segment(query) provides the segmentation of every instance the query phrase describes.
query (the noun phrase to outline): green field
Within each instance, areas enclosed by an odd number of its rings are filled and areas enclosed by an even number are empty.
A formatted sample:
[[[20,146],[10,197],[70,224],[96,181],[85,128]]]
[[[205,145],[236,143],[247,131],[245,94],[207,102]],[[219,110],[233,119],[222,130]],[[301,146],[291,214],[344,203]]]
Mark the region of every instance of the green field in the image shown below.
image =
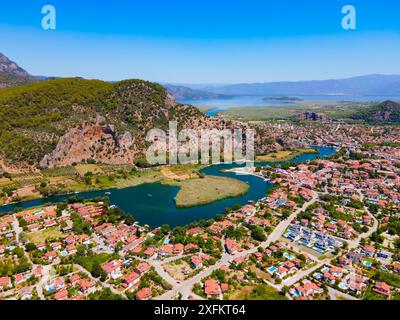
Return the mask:
[[[318,151],[314,149],[295,149],[293,150],[289,150],[274,152],[268,153],[264,155],[258,155],[256,158],[257,161],[264,162],[283,162],[291,160],[294,158],[303,154],[314,153],[318,153]]]
[[[237,289],[229,298],[229,300],[287,300],[287,297],[280,295],[278,291],[271,287],[265,284],[262,284],[257,286],[242,286]]]
[[[60,231],[59,227],[51,227],[53,228],[48,228],[41,231],[26,234],[27,238],[33,243],[36,244],[44,242],[48,239],[56,239],[63,238],[66,236]]]
[[[300,102],[295,105],[291,106],[265,107],[253,107],[233,108],[224,110],[219,114],[223,117],[230,120],[253,121],[287,120],[295,116],[304,112],[311,112],[322,113],[333,119],[347,118],[364,107],[362,105],[368,105],[368,103],[351,103],[330,101],[330,102],[324,101],[304,102]]]
[[[247,184],[239,180],[230,178],[223,177],[205,176],[204,178],[200,178],[181,181],[165,181],[164,183],[180,187],[180,190],[175,198],[176,206],[179,208],[185,208],[208,204],[220,200],[232,197],[234,197],[246,194],[249,188]]]

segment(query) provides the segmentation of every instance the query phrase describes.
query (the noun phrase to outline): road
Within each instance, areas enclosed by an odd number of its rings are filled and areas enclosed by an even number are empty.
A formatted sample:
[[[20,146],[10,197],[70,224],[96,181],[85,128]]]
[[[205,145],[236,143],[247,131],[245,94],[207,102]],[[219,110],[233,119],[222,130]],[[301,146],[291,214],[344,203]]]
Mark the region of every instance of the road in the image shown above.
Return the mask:
[[[202,271],[195,276],[178,284],[173,285],[176,281],[171,282],[173,289],[155,299],[160,300],[169,300],[176,296],[180,293],[182,295],[182,299],[188,299],[189,296],[194,296],[194,293],[192,291],[193,286],[204,278],[208,277],[212,272],[220,268],[221,266],[228,265],[234,260],[256,252],[258,251],[258,247],[266,248],[272,243],[278,240],[289,226],[292,220],[296,218],[298,214],[306,209],[310,205],[314,203],[318,199],[318,195],[319,194],[315,193],[310,201],[306,202],[302,207],[298,209],[287,219],[279,223],[278,225],[268,237],[268,239],[259,246],[252,249],[246,250],[236,254],[232,255],[228,254],[224,248],[221,259],[214,265]]]
[[[187,299],[191,296],[195,296],[192,290],[194,284],[199,283],[202,279],[207,277],[214,271],[225,265],[229,265],[234,259],[243,257],[256,252],[258,247],[232,255],[230,255],[224,250],[221,259],[214,265],[202,271],[192,278],[180,283],[170,277],[163,269],[159,263],[159,265],[152,263],[156,268],[157,272],[171,283],[174,286],[172,290],[156,298],[159,300],[169,300],[180,294],[182,295],[182,299]],[[317,201],[319,197],[317,192],[315,192],[312,199],[304,204],[301,208],[298,209],[287,219],[278,224],[266,241],[260,244],[260,247],[265,248],[269,246],[272,242],[278,241],[293,220],[297,218],[298,214]],[[291,286],[303,278],[306,277],[325,264],[329,263],[333,257],[319,261],[314,259],[316,263],[313,267],[299,272],[293,276],[283,281],[280,285],[269,284],[279,290],[284,286]],[[355,248],[359,246],[361,239],[364,239],[368,237],[377,230],[379,224],[376,218],[369,212],[368,208],[364,208],[372,218],[374,222],[372,226],[367,233],[362,234],[355,240],[351,241],[347,241],[349,244],[349,249]],[[342,293],[332,288],[328,287],[329,293],[333,297],[339,295],[352,300],[357,299],[350,295]]]
[[[337,300],[339,296],[340,297],[343,297],[344,299],[351,300],[359,300],[359,299],[352,296],[348,294],[344,293],[341,292],[333,288],[328,286],[327,289],[328,289],[328,293],[332,301],[333,300]]]
[[[349,246],[348,247],[349,249],[353,249],[358,247],[359,246],[362,239],[365,239],[369,237],[377,230],[379,226],[379,222],[375,217],[369,210],[365,205],[364,208],[364,209],[372,219],[373,221],[373,226],[365,233],[360,235],[357,239],[352,241],[348,241]],[[364,199],[364,197],[360,189],[358,192],[360,196],[360,200],[363,201]]]

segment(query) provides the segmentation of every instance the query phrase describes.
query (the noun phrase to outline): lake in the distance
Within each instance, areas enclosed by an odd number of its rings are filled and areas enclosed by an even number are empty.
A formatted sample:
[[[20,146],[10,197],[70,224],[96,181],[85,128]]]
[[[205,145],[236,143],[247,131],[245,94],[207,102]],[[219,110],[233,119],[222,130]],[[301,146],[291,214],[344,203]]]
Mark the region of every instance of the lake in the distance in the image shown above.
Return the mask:
[[[269,97],[269,98],[285,96],[293,96],[291,95],[238,95],[231,98],[217,99],[189,100],[183,100],[178,102],[193,105],[199,107],[210,107],[205,113],[209,116],[214,117],[223,110],[234,108],[255,107],[265,107],[288,106],[295,106],[296,101],[291,102],[285,101],[263,101],[264,98]],[[305,101],[356,101],[381,102],[387,100],[393,100],[400,101],[400,96],[361,96],[339,95],[292,95]]]
[[[129,188],[108,190],[112,193],[108,196],[110,199],[110,203],[116,205],[127,213],[131,213],[141,225],[147,224],[153,227],[157,227],[163,224],[168,224],[172,227],[186,225],[194,221],[202,220],[206,220],[214,217],[218,214],[223,214],[226,208],[230,208],[237,204],[244,205],[251,201],[256,201],[266,196],[266,191],[274,185],[252,175],[236,175],[235,173],[221,172],[221,170],[244,166],[245,165],[231,164],[229,165],[212,165],[201,171],[208,175],[232,177],[248,183],[250,187],[246,195],[214,202],[210,204],[191,208],[178,209],[175,205],[174,199],[180,188],[171,186],[166,186],[159,183],[145,184]],[[43,199],[39,199],[6,206],[0,207],[0,212],[12,211],[17,208],[25,209],[31,207],[51,203],[61,202],[72,195],[62,195]],[[303,162],[317,158],[318,156],[325,157],[332,155],[336,152],[333,148],[317,147],[321,154],[304,154],[290,161],[292,163]],[[80,192],[79,196],[86,199],[103,196],[107,190],[102,191],[81,193]]]

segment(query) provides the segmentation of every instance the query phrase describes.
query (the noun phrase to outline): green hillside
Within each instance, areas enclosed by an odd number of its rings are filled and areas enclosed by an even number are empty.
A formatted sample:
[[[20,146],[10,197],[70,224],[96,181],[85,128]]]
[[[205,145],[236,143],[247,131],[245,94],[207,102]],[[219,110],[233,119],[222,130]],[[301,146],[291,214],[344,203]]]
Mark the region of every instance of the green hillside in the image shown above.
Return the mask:
[[[155,126],[163,128],[167,126],[169,119],[178,114],[184,119],[201,114],[197,109],[166,104],[167,92],[161,85],[139,80],[128,80],[112,84],[107,82],[73,78],[44,81],[18,87],[8,88],[0,90],[0,157],[9,162],[25,162],[31,164],[37,164],[43,157],[54,149],[60,137],[65,134],[68,129],[81,123],[92,119],[98,115],[102,116],[120,132],[128,131],[137,136],[142,136],[146,130]],[[138,143],[142,143],[142,139],[138,139]]]
[[[358,120],[362,120],[371,123],[400,123],[400,104],[396,102],[392,101],[386,101],[377,105],[369,107],[353,115],[352,119]]]
[[[5,88],[29,84],[35,82],[35,79],[34,79],[30,77],[23,77],[16,75],[8,73],[2,72],[0,72],[0,89]]]

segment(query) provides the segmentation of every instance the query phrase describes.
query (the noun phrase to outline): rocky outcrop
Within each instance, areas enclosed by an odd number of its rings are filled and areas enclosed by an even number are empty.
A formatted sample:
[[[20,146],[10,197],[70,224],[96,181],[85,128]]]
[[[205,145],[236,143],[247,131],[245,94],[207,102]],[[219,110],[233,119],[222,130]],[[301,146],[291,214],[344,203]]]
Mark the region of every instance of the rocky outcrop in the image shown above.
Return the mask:
[[[7,57],[0,53],[0,72],[1,72],[21,77],[30,77],[29,73],[20,67],[14,62],[8,59]]]
[[[60,138],[56,148],[52,153],[45,156],[40,163],[41,168],[50,168],[69,165],[75,163],[84,162],[90,159],[99,162],[114,164],[119,164],[132,163],[137,152],[135,149],[134,140],[130,132],[126,132],[119,137],[112,125],[104,124],[105,119],[99,115],[94,122],[87,122],[79,126],[70,129],[65,135]]]
[[[305,112],[296,116],[297,121],[298,120],[309,121],[330,121],[331,119],[327,116],[325,114],[321,114],[313,112]]]

